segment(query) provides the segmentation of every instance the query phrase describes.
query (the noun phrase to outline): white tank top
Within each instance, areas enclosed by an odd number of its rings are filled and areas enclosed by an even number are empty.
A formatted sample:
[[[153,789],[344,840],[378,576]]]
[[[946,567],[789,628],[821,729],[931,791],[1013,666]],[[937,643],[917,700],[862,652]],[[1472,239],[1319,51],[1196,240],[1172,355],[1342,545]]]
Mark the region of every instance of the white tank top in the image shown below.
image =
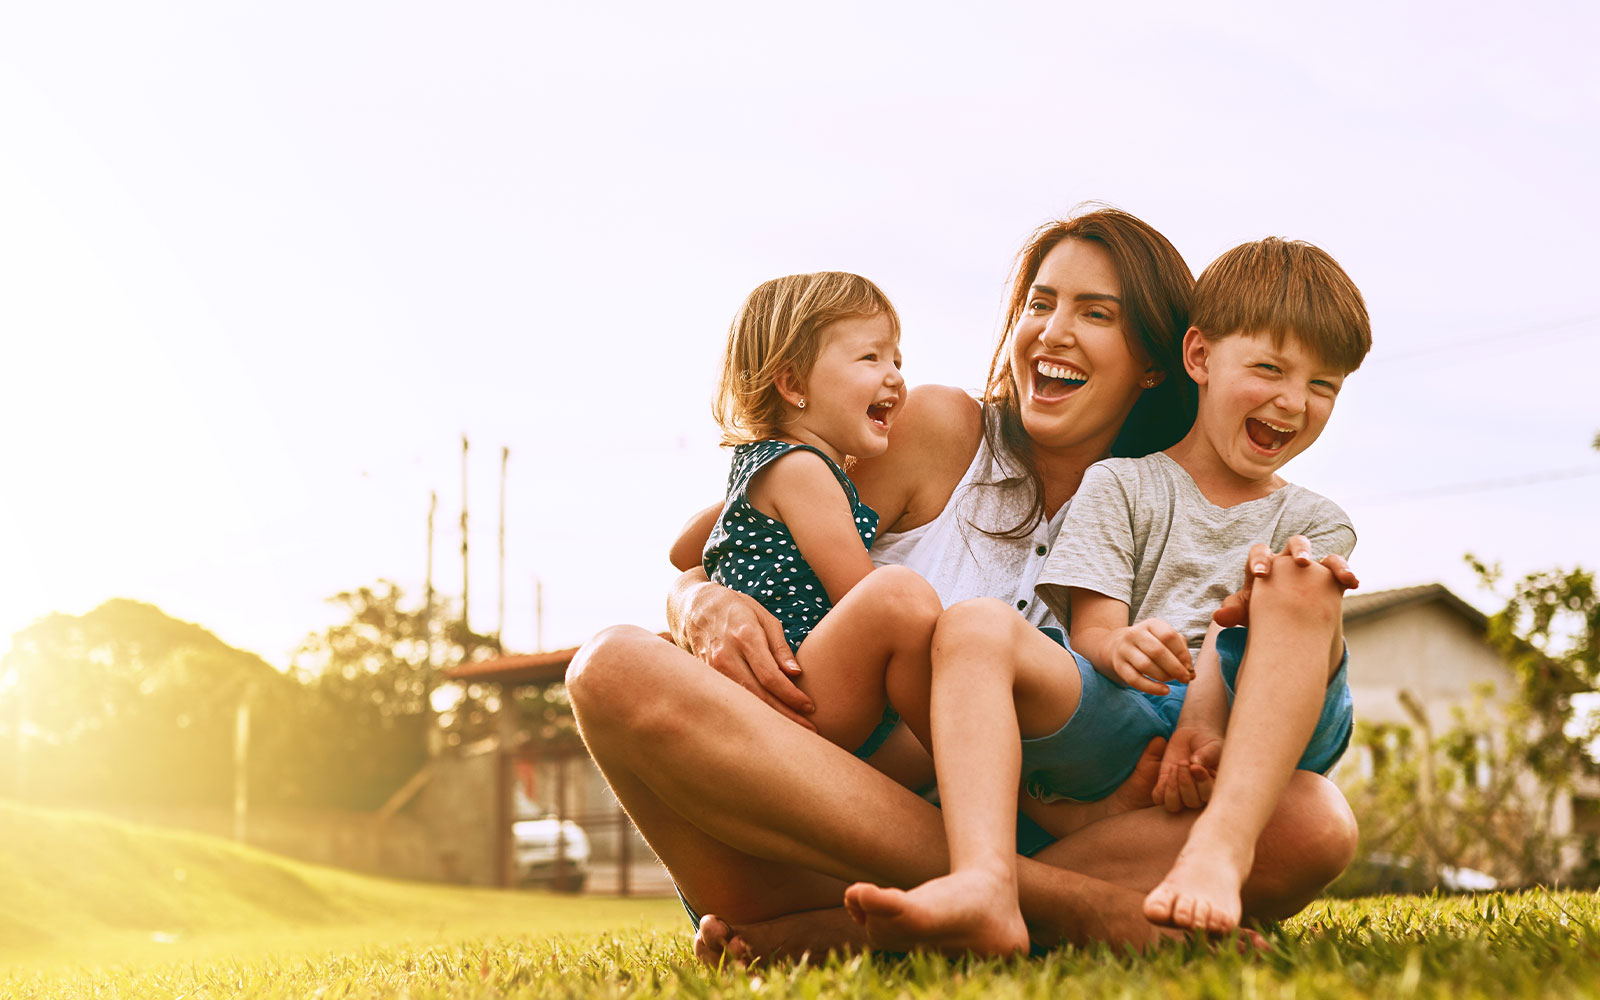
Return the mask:
[[[1018,523],[1028,511],[1031,488],[1025,483],[1005,488],[989,485],[1022,473],[1015,461],[992,451],[984,434],[972,462],[945,507],[932,522],[901,532],[880,534],[869,552],[875,565],[899,565],[914,570],[932,585],[945,606],[978,596],[1006,600],[1034,625],[1060,625],[1048,608],[1034,593],[1035,582],[1067,512],[1066,504],[1052,518],[1035,526],[1029,537],[1007,538],[986,534],[982,529],[1005,531]],[[992,409],[984,407],[985,421],[996,419]]]

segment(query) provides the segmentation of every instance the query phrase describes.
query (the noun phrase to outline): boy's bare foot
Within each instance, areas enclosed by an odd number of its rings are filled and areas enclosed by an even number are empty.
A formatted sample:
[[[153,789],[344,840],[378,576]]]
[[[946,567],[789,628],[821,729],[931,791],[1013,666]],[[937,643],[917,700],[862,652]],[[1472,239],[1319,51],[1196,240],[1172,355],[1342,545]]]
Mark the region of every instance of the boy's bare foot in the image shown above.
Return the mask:
[[[1028,931],[1019,911],[1014,889],[1009,889],[1004,880],[982,871],[966,870],[934,879],[908,892],[859,882],[846,889],[845,905],[851,916],[864,927],[872,948],[893,951],[931,950],[954,955],[969,953],[1004,956],[1029,950]]]
[[[1108,796],[1093,802],[1064,801],[1044,803],[1030,797],[1025,798],[1022,811],[1058,839],[1100,820],[1126,812],[1150,807],[1153,791],[1159,779],[1166,740],[1158,736],[1146,746],[1129,777]]]
[[[809,956],[824,956],[830,952],[851,953],[867,949],[868,945],[864,930],[847,915],[842,906],[790,914],[765,921],[747,923],[735,928],[714,914],[704,914],[693,941],[696,957],[713,966],[732,960],[742,965],[774,959],[799,959]]]
[[[1157,887],[1147,895],[1143,908],[1145,916],[1154,923],[1223,934],[1238,928],[1241,916],[1240,890],[1253,862],[1253,849],[1247,849],[1242,857],[1232,848],[1219,840],[1207,840],[1197,826],[1191,833],[1172,868]]]

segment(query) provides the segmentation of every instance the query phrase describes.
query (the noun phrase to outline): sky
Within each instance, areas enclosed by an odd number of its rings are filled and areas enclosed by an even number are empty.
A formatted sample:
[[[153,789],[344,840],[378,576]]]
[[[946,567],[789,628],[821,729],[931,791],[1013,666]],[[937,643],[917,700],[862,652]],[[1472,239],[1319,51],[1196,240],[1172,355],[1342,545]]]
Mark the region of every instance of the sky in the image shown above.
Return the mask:
[[[462,435],[466,435],[472,625],[496,630],[501,448],[507,448],[504,642],[513,651],[571,646],[615,621],[663,627],[668,545],[687,516],[721,496],[728,462],[708,411],[720,348],[743,294],[780,273],[855,270],[878,282],[900,309],[908,380],[980,388],[997,337],[1008,266],[1032,228],[1091,199],[1132,211],[1166,233],[1197,272],[1222,249],[1268,234],[1308,240],[1333,253],[1363,290],[1373,318],[1375,350],[1347,383],[1327,432],[1285,474],[1344,505],[1360,535],[1353,562],[1367,591],[1437,581],[1489,609],[1462,555],[1500,562],[1511,575],[1553,566],[1600,568],[1600,389],[1600,73],[1592,51],[1600,16],[1593,4],[1532,2],[1512,12],[1455,4],[644,4],[329,2],[87,4],[11,5],[0,22],[0,642],[46,613],[80,614],[115,596],[151,602],[283,667],[304,636],[337,619],[329,596],[386,578],[421,596],[430,492],[437,492],[434,585],[461,592]]]

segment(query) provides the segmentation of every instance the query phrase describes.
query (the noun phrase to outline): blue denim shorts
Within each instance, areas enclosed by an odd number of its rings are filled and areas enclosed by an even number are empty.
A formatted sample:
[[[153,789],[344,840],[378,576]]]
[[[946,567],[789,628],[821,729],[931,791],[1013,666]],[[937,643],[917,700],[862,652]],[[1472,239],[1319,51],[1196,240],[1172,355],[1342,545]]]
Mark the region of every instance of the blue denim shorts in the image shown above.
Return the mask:
[[[1095,801],[1110,794],[1131,774],[1144,747],[1156,736],[1169,737],[1176,725],[1188,685],[1171,683],[1167,695],[1148,695],[1105,678],[1085,658],[1070,649],[1061,630],[1047,625],[1041,630],[1071,654],[1083,684],[1078,707],[1063,728],[1043,738],[1022,740],[1022,776],[1029,793],[1047,800]],[[1348,650],[1327,687],[1321,714],[1298,768],[1326,775],[1348,749],[1353,727],[1352,702],[1348,682]],[[1228,699],[1231,706],[1248,633],[1246,628],[1229,628],[1219,634],[1217,646]]]

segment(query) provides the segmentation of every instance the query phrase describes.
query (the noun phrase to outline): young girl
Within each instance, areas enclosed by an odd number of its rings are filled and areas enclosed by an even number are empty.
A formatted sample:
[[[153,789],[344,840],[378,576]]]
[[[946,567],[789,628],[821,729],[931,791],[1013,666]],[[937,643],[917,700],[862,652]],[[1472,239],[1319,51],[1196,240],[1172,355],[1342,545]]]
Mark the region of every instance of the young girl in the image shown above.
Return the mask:
[[[714,412],[726,444],[735,447],[726,500],[702,555],[709,579],[754,597],[778,618],[802,671],[796,682],[816,705],[810,720],[824,737],[864,758],[872,754],[894,726],[886,690],[893,676],[927,677],[932,629],[942,607],[932,588],[913,572],[895,566],[874,570],[867,551],[877,531],[878,514],[860,502],[844,468],[852,456],[873,457],[887,449],[890,426],[907,395],[900,367],[898,316],[875,284],[852,273],[824,272],[776,278],[749,294],[730,330]],[[926,712],[926,681],[920,694],[906,710]]]

